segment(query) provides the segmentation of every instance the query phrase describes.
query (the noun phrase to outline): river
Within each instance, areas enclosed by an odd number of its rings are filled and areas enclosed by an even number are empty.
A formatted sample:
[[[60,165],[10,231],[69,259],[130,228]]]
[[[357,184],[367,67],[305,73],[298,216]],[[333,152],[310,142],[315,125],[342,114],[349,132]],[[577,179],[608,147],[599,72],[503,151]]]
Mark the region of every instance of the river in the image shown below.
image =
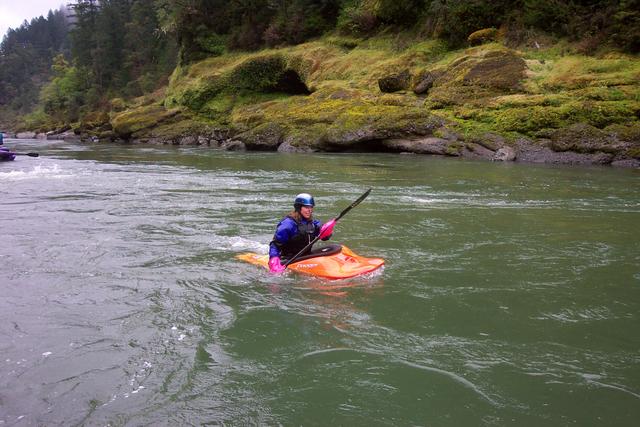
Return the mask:
[[[0,426],[91,425],[107,426],[175,425],[550,426],[636,426],[640,414],[640,170],[503,164],[409,155],[236,153],[199,148],[71,143],[59,141],[5,140],[5,144],[22,152],[38,151],[40,158],[20,157],[0,164],[0,260]],[[385,258],[385,268],[366,277],[333,282],[288,273],[278,278],[233,257],[245,251],[264,252],[280,217],[290,210],[293,196],[306,190],[316,196],[316,216],[324,221],[339,213],[369,187],[372,194],[337,224],[332,241],[344,243],[360,255]]]

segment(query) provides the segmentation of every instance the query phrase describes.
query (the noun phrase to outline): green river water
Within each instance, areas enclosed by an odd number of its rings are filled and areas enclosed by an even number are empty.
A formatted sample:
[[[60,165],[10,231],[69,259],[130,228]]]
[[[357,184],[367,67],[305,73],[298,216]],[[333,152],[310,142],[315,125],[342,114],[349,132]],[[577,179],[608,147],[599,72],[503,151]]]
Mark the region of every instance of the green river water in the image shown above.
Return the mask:
[[[412,155],[232,153],[200,148],[76,144],[62,141],[5,140],[5,144],[20,151],[39,151],[40,158],[20,157],[0,164],[0,290],[0,426],[346,425],[351,426],[636,426],[640,417],[640,170],[472,162]],[[233,258],[244,251],[265,252],[277,221],[287,212],[296,193],[307,191],[316,196],[316,216],[323,221],[339,213],[369,187],[372,194],[337,224],[332,241],[343,243],[360,255],[385,258],[385,268],[367,277],[333,282],[288,273],[280,278]]]

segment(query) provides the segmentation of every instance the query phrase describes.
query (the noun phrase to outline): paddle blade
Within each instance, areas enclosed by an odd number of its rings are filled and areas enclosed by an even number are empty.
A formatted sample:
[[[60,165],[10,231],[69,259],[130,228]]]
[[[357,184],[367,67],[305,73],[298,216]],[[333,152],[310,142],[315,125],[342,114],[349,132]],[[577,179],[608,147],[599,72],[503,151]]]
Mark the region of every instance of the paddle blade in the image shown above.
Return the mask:
[[[34,152],[30,152],[25,154],[28,156],[31,157],[39,157],[39,153]]]

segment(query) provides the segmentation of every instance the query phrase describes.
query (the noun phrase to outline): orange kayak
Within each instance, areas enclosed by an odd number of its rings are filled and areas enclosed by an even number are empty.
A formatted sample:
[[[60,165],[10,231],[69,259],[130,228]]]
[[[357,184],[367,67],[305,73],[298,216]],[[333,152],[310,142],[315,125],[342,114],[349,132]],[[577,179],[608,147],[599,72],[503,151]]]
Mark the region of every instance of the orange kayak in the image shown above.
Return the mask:
[[[368,258],[357,255],[345,246],[335,244],[320,248],[314,249],[311,254],[301,257],[300,260],[291,264],[286,268],[300,273],[330,279],[344,279],[372,272],[385,264],[382,258]],[[244,253],[236,256],[236,258],[250,263],[268,268],[269,256],[253,253]]]

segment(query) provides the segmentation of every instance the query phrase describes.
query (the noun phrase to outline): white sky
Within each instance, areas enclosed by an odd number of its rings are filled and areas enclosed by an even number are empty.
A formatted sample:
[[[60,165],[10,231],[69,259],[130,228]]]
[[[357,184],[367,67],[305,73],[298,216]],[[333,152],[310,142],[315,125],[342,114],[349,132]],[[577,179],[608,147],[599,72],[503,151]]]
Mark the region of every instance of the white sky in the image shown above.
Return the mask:
[[[35,17],[42,16],[46,17],[49,10],[57,10],[62,5],[71,1],[69,0],[0,0],[0,42],[9,28],[17,28],[22,24],[25,19],[28,21]]]

